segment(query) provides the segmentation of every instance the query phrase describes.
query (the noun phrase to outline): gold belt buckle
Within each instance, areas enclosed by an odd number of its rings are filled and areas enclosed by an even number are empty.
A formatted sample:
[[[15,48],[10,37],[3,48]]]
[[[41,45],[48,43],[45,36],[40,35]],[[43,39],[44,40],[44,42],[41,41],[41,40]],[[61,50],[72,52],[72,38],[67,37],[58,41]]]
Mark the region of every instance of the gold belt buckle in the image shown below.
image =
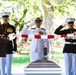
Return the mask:
[[[70,42],[70,44],[73,44],[73,42]]]

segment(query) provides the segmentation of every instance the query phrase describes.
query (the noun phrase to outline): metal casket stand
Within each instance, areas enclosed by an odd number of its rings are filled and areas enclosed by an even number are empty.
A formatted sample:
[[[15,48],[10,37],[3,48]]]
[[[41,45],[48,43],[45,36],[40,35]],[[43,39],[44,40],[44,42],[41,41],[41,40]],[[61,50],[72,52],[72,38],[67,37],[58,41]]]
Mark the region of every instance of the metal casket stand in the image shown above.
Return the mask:
[[[30,63],[24,70],[25,74],[26,75],[62,75],[61,70],[61,69],[55,62],[46,60],[47,59],[43,59],[43,60]]]

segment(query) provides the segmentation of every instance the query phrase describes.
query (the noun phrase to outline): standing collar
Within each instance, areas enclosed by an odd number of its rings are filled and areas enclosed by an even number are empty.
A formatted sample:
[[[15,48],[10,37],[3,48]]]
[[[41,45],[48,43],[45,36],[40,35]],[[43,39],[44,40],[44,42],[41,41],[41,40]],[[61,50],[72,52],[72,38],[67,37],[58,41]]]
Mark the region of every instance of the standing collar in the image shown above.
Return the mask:
[[[9,23],[5,24],[4,22],[3,25],[9,25]]]
[[[36,28],[36,30],[39,30],[41,28]]]

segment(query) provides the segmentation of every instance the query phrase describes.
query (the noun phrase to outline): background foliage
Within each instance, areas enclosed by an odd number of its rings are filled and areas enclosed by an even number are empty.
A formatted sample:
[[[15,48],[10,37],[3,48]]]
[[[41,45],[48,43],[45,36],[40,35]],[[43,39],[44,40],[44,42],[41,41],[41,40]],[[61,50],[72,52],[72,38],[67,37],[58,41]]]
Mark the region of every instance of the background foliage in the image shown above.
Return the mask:
[[[43,18],[44,22],[43,20],[43,25],[41,25],[45,28],[46,28],[48,34],[54,34],[55,29],[61,24],[64,24],[66,18],[68,17],[72,17],[76,18],[76,0],[0,0],[0,12],[4,11],[8,11],[11,12],[10,21],[11,25],[12,24],[16,27],[17,31],[18,34],[26,24],[27,26],[27,22],[28,23],[33,21],[35,17],[39,16],[39,17]],[[52,42],[50,39],[50,46],[53,48],[55,46],[55,42],[61,42],[60,43],[60,45],[63,41],[61,39],[55,38]],[[59,47],[59,43],[58,44],[56,47]],[[54,49],[56,50],[58,48]]]

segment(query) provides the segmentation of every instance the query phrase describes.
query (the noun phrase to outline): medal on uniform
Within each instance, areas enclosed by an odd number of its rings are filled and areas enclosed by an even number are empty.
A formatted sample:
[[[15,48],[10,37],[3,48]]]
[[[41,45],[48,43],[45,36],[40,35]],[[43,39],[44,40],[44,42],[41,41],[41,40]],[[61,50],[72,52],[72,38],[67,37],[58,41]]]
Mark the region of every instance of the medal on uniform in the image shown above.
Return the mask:
[[[13,32],[13,29],[12,28],[8,28],[7,31],[7,32],[11,32],[9,33]]]
[[[41,31],[39,31],[39,35],[43,35],[43,32]]]

